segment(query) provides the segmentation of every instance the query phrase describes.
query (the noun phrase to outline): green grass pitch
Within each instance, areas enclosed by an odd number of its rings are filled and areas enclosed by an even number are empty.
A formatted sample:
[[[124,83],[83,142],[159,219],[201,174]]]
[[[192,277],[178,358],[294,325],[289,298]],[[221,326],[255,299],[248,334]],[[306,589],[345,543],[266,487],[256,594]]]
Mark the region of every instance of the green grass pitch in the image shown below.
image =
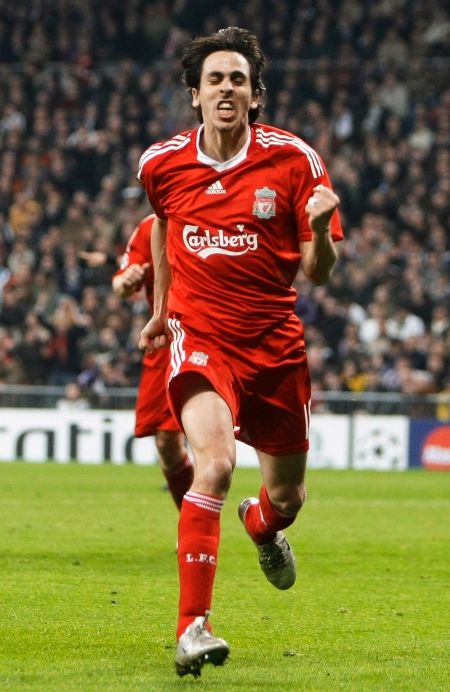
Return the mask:
[[[347,690],[401,690],[442,691],[450,689],[449,594],[450,474],[415,471],[400,473],[309,471],[308,479],[309,498],[297,523],[286,531],[297,554],[298,576],[293,589],[279,593],[260,575],[256,553],[236,516],[238,501],[259,491],[259,472],[254,469],[237,469],[223,514],[221,547],[212,616],[213,630],[228,641],[232,656],[223,668],[204,667],[201,679],[178,678],[174,671],[174,631],[177,611],[176,514],[157,467],[132,467],[5,463],[0,465],[0,689],[93,692],[107,690]]]

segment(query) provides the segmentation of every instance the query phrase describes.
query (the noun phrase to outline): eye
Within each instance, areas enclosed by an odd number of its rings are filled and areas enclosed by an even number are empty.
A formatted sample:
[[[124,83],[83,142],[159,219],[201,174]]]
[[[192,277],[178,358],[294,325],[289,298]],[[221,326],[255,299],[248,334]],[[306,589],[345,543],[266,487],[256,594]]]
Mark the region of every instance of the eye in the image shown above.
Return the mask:
[[[223,75],[221,73],[215,72],[211,72],[211,73],[207,75],[207,82],[210,84],[218,84],[223,79]]]

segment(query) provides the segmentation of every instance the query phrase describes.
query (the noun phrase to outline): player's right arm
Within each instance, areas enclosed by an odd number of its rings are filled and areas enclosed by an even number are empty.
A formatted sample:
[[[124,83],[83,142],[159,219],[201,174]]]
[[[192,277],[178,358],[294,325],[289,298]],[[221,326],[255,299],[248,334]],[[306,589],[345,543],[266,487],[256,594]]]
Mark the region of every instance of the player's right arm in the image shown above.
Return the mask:
[[[151,248],[154,271],[154,303],[153,316],[141,332],[139,343],[139,348],[152,352],[161,347],[169,345],[169,333],[167,325],[167,309],[168,295],[171,283],[171,273],[166,251],[167,224],[167,220],[156,217],[153,224],[151,239]]]

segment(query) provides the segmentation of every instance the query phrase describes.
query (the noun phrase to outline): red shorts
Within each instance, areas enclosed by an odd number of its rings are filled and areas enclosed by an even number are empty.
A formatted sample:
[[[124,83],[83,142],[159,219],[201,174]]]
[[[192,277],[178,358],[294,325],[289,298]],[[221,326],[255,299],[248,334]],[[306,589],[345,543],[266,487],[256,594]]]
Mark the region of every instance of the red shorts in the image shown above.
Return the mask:
[[[171,346],[171,366],[169,370],[169,403],[174,414],[181,426],[180,405],[183,375],[187,372],[196,372],[205,377],[230,407],[236,431],[236,438],[274,457],[308,451],[309,445],[309,430],[311,387],[301,321],[294,315],[265,334],[257,344],[225,342],[219,335],[204,332],[195,325],[187,324],[178,314],[172,314],[169,323],[173,338]]]
[[[149,358],[144,358],[135,408],[135,437],[143,437],[153,435],[158,431],[179,431],[180,427],[171,412],[167,401],[166,384],[167,369],[170,359],[170,350],[165,348],[157,352]]]

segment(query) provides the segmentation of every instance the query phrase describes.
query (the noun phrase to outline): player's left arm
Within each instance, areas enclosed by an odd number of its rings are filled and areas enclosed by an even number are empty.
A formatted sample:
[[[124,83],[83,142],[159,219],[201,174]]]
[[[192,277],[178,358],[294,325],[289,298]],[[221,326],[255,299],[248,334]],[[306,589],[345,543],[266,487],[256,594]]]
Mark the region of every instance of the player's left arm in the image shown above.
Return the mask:
[[[320,184],[313,188],[313,194],[309,198],[304,210],[308,216],[308,224],[312,234],[311,240],[300,240],[300,249],[302,256],[302,265],[305,276],[312,284],[319,285],[326,283],[331,275],[338,256],[336,246],[332,236],[331,227],[331,219],[340,202],[339,198],[330,187]]]

